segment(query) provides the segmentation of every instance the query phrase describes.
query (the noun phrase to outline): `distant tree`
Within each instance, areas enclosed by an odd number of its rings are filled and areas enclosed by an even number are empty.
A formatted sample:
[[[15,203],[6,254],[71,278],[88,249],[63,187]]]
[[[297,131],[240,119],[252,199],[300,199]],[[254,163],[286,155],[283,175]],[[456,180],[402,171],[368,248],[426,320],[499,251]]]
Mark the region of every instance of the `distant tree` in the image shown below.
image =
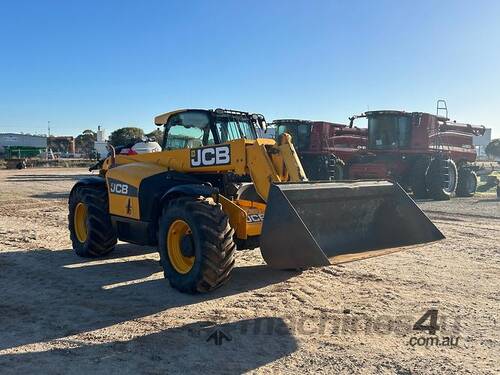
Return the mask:
[[[78,135],[75,139],[75,148],[77,153],[80,153],[88,156],[92,154],[94,149],[94,143],[96,140],[96,133],[91,130],[87,129],[82,132],[82,134]]]
[[[68,151],[67,148],[66,143],[68,142],[64,142],[61,138],[57,139],[53,136],[47,138],[47,144],[48,148],[52,150],[54,152],[61,152],[63,153]]]
[[[144,133],[142,129],[135,127],[126,127],[115,130],[111,133],[110,137],[110,141],[112,145],[117,146],[124,146],[133,142],[136,140],[140,140],[144,135]]]
[[[495,139],[490,142],[486,147],[485,150],[486,154],[490,157],[496,158],[500,158],[500,137],[499,139]]]
[[[146,134],[147,137],[152,139],[154,138],[156,142],[160,143],[161,144],[163,139],[164,133],[161,129],[158,128],[151,132]]]

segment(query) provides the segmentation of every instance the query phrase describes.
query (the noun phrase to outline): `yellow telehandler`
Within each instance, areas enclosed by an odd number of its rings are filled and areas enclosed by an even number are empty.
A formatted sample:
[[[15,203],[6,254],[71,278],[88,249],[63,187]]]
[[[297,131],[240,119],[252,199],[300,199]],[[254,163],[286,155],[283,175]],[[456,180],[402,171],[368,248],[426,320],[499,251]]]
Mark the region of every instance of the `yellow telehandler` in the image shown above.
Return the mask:
[[[258,137],[258,132],[265,130],[266,124],[262,115],[223,109],[209,110],[187,109],[166,113],[155,118],[156,125],[164,127],[163,151],[136,155],[121,155],[112,150],[111,155],[98,164],[99,175],[77,181],[69,195],[69,229],[74,251],[85,258],[103,256],[112,251],[118,239],[135,244],[157,246],[165,275],[172,287],[187,293],[207,292],[221,286],[228,280],[235,261],[235,250],[260,247],[263,258],[269,266],[280,269],[294,269],[328,265],[337,260],[350,260],[378,255],[402,247],[443,239],[443,235],[400,187],[397,183],[388,181],[370,181],[312,182],[307,180],[289,135],[285,133],[278,141]]]

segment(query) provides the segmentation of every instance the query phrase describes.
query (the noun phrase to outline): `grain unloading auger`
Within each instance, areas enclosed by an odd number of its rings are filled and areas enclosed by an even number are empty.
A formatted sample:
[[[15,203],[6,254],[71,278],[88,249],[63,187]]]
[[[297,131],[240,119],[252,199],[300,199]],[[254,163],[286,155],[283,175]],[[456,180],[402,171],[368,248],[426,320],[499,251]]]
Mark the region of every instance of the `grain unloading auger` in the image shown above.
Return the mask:
[[[260,246],[263,257],[269,266],[282,269],[305,268],[330,264],[330,260],[363,258],[400,247],[429,242],[444,238],[441,233],[397,184],[387,181],[308,182],[288,134],[284,134],[279,141],[257,138],[256,127],[265,125],[263,117],[242,112],[223,110],[180,110],[155,117],[155,124],[165,126],[164,152],[137,155],[112,155],[101,163],[100,176],[79,181],[71,191],[69,203],[69,226],[74,249],[80,256],[102,256],[112,250],[117,239],[138,244],[157,246],[165,273],[172,286],[184,292],[207,292],[227,282],[233,267],[236,247],[246,249]]]

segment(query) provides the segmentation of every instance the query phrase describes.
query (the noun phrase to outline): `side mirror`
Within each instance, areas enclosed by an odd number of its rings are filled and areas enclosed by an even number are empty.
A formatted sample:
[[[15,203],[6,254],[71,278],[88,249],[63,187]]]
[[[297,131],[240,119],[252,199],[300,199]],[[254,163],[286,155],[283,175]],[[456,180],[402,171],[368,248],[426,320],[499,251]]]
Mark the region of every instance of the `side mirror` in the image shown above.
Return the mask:
[[[264,131],[267,132],[267,128],[268,128],[267,124],[264,118],[262,118],[259,123],[259,124]]]
[[[267,129],[267,124],[265,119],[263,115],[259,114],[253,114],[252,113],[251,118],[262,130],[266,131]]]

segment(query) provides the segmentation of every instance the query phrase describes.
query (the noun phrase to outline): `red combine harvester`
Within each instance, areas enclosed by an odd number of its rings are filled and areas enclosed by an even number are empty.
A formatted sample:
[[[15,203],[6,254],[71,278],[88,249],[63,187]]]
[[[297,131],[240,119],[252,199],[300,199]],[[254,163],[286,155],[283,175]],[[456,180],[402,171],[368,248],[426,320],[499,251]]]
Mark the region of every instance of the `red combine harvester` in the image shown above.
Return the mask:
[[[474,195],[477,187],[477,177],[471,164],[476,160],[476,152],[472,142],[472,135],[483,135],[485,130],[483,126],[456,123],[449,120],[445,101],[438,101],[438,109],[446,109],[446,116],[442,116],[419,112],[389,111],[370,111],[350,118],[352,127],[355,119],[363,117],[368,119],[368,139],[366,149],[358,151],[356,156],[351,157],[347,167],[349,179],[392,179],[400,183],[407,191],[411,190],[417,199],[430,198],[436,200],[448,200],[453,192],[459,197],[469,197]],[[444,107],[439,107],[439,103],[444,103]]]
[[[321,121],[312,121],[292,119],[280,119],[273,122],[276,128],[275,136],[277,141],[283,133],[287,133],[291,135],[294,146],[297,151],[302,164],[307,176],[312,180],[340,180],[344,178],[344,169],[345,163],[349,162],[352,157],[356,156],[360,148],[365,148],[367,144],[367,129],[361,129],[356,127],[340,124]]]

